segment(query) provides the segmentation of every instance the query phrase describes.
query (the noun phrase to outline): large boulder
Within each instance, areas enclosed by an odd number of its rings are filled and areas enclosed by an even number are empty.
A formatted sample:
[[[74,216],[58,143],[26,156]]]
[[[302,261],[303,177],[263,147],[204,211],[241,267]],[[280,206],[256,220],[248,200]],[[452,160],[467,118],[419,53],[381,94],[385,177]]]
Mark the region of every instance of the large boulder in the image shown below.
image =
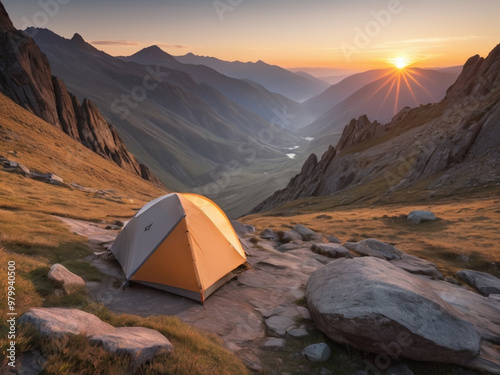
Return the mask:
[[[61,284],[63,289],[66,294],[70,294],[75,291],[80,287],[85,286],[84,280],[79,276],[73,273],[60,264],[56,263],[50,268],[47,278]]]
[[[444,278],[443,274],[438,270],[436,265],[429,261],[419,258],[415,256],[403,253],[401,256],[401,259],[396,259],[389,261],[394,265],[410,273],[423,275],[428,276],[432,278],[443,280]]]
[[[293,230],[288,230],[290,231],[278,231],[279,240],[280,242],[285,244],[290,242],[301,243],[302,241],[302,237],[300,234]]]
[[[415,360],[463,364],[477,356],[480,350],[481,337],[474,325],[457,313],[451,305],[431,289],[431,280],[410,274],[386,261],[371,256],[351,259],[343,258],[330,263],[313,273],[307,285],[306,295],[310,311],[316,326],[334,341],[351,345],[361,350],[377,353],[384,353],[397,350],[398,355]],[[448,287],[456,287],[442,281]]]
[[[164,353],[169,354],[173,348],[169,340],[160,333],[154,330],[142,327],[124,327],[116,328],[102,321],[97,316],[75,309],[51,308],[33,308],[19,318],[19,322],[32,324],[43,336],[53,338],[61,338],[67,335],[84,335],[92,342],[102,346],[108,352],[118,355],[130,355],[132,359],[132,364],[135,368],[152,359],[155,355]]]
[[[403,252],[391,245],[387,243],[382,242],[371,238],[360,241],[356,243],[351,242],[347,242],[343,245],[348,249],[351,250],[361,255],[375,257],[388,260],[400,259],[403,253]]]
[[[233,227],[233,228],[238,235],[244,235],[249,234],[255,232],[255,228],[253,226],[246,224],[245,224],[240,221],[236,220],[232,220],[231,223]]]
[[[500,280],[492,275],[487,273],[471,270],[462,270],[457,272],[456,276],[461,280],[466,282],[470,285],[477,289],[480,293],[487,296],[491,294],[500,294]]]
[[[413,210],[415,211],[411,211],[407,217],[407,220],[412,223],[416,224],[420,224],[422,222],[427,221],[431,221],[436,220],[436,217],[433,212],[421,210]]]

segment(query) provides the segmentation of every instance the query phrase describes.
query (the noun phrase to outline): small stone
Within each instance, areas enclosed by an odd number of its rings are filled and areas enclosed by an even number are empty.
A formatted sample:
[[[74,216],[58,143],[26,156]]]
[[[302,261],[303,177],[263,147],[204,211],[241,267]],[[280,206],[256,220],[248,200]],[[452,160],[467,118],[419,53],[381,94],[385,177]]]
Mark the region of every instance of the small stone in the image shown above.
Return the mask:
[[[288,329],[287,332],[288,335],[296,339],[301,339],[310,336],[310,333],[306,330],[305,326],[302,325],[300,328],[296,328]]]
[[[302,238],[303,241],[321,241],[323,240],[322,236],[318,233],[304,226],[305,225],[297,224],[293,229],[293,231],[297,232]]]
[[[289,328],[295,325],[295,321],[292,317],[277,315],[273,315],[265,320],[265,324],[267,328],[269,336],[278,337],[283,337],[286,335],[288,328]]]
[[[271,349],[282,348],[286,346],[286,340],[283,338],[271,338],[264,344],[264,348]]]
[[[301,353],[304,358],[312,362],[323,362],[329,359],[331,354],[330,347],[325,343],[319,343],[317,344],[313,344],[306,347]]]
[[[415,224],[419,224],[422,222],[427,221],[431,221],[436,220],[436,217],[433,212],[421,210],[415,210],[410,212],[407,218],[408,221],[411,222]]]
[[[112,224],[118,227],[123,228],[125,224],[124,223],[123,221],[117,220]]]
[[[309,311],[306,307],[300,306],[298,306],[297,309],[303,318],[309,320],[311,319],[311,315]]]
[[[470,270],[462,270],[457,272],[456,276],[461,280],[466,282],[470,285],[477,289],[480,293],[486,296],[493,294],[500,294],[500,280],[494,276],[488,273],[478,271]]]
[[[265,229],[261,232],[260,237],[263,239],[269,239],[274,240],[278,238],[278,237],[272,229],[268,228],[266,229]]]
[[[56,263],[50,269],[48,274],[48,278],[57,282],[61,284],[66,294],[71,294],[76,289],[81,286],[85,286],[84,280],[79,276],[71,272],[64,267],[60,264]]]
[[[333,243],[340,244],[343,242],[340,239],[333,235],[332,235],[327,238],[327,239],[329,243]]]
[[[320,375],[333,375],[333,373],[329,370],[323,367],[322,367],[320,371]]]
[[[345,247],[341,245],[332,243],[319,243],[311,245],[311,249],[312,251],[318,254],[327,256],[331,258],[335,258],[346,257],[348,258],[352,256],[349,250]]]

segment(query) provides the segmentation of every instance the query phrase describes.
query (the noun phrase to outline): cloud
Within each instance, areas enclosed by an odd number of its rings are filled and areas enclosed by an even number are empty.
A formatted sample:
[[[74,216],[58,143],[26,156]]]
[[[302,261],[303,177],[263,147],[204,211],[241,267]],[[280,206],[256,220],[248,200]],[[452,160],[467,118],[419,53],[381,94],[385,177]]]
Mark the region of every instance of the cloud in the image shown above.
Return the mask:
[[[147,46],[156,45],[161,48],[168,49],[185,49],[190,48],[190,46],[179,44],[171,44],[154,42],[140,41],[116,40],[98,40],[94,41],[90,41],[90,44],[98,46]]]
[[[174,44],[156,43],[152,43],[155,44],[160,48],[175,49],[185,49],[190,48],[190,46],[178,44]]]
[[[94,45],[111,46],[138,46],[142,44],[140,42],[123,40],[98,40],[96,41],[90,41],[90,44]]]

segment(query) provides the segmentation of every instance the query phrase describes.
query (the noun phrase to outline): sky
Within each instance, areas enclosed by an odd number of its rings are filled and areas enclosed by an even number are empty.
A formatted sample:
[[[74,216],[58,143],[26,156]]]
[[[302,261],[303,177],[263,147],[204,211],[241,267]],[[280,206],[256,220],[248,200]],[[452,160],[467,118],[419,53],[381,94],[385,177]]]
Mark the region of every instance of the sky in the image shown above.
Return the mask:
[[[471,56],[478,54],[485,57],[500,41],[500,0],[236,0],[22,0],[2,0],[16,27],[22,29],[31,26],[47,28],[64,37],[71,38],[76,32],[96,47],[112,55],[130,55],[145,47],[155,44],[174,56],[191,53],[233,61],[263,61],[288,68],[303,67],[334,68],[340,70],[363,70],[386,67],[396,61],[421,67],[440,67],[461,65]]]

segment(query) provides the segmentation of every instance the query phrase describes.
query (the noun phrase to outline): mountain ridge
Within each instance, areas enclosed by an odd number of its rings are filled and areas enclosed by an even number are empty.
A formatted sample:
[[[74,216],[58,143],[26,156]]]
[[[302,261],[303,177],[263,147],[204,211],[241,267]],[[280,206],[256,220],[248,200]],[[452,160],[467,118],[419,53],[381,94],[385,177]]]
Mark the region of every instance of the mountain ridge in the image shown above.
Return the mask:
[[[267,211],[299,198],[315,196],[332,196],[338,193],[352,200],[370,201],[389,200],[418,185],[420,190],[416,193],[420,200],[438,194],[450,195],[454,192],[462,192],[482,186],[496,186],[500,180],[500,174],[490,174],[490,170],[497,170],[500,159],[500,43],[490,53],[487,58],[475,56],[468,59],[456,81],[448,90],[445,97],[441,102],[413,108],[405,108],[396,115],[391,122],[384,125],[369,121],[366,115],[354,120],[346,127],[336,149],[331,144],[318,162],[316,155],[311,155],[299,174],[292,178],[286,187],[278,191],[255,207],[252,212]]]
[[[160,187],[164,186],[151,172],[145,165],[139,163],[135,157],[129,152],[116,131],[101,115],[93,103],[86,98],[81,105],[74,95],[68,92],[64,83],[52,74],[50,65],[47,59],[30,36],[15,29],[2,3],[0,3],[0,20],[3,26],[0,30],[1,60],[2,68],[0,72],[0,90],[19,104],[66,133],[96,153],[111,160],[124,169],[132,172]]]

